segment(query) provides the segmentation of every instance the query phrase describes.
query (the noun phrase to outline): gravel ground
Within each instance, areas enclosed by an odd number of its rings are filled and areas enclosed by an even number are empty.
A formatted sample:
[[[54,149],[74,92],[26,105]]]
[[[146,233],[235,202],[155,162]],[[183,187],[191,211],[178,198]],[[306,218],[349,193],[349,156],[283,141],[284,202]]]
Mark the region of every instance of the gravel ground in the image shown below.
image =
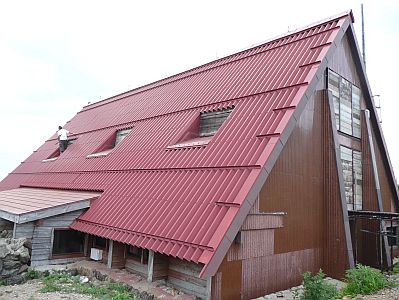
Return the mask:
[[[78,294],[71,294],[73,293],[64,294],[59,292],[45,293],[41,293],[40,290],[43,286],[40,280],[32,280],[24,284],[11,286],[0,286],[0,300],[10,300],[14,299],[23,300],[81,300],[92,300],[94,299],[90,296]]]
[[[374,294],[370,295],[360,295],[353,298],[347,297],[342,298],[345,300],[349,299],[358,300],[399,300],[399,286],[394,288],[382,290]],[[294,300],[294,295],[292,291],[297,289],[301,289],[301,286],[290,289],[263,296],[254,300]],[[340,281],[328,278],[327,280],[334,284],[339,288],[343,288],[343,283]],[[393,275],[392,277],[399,285],[399,280],[398,275]]]

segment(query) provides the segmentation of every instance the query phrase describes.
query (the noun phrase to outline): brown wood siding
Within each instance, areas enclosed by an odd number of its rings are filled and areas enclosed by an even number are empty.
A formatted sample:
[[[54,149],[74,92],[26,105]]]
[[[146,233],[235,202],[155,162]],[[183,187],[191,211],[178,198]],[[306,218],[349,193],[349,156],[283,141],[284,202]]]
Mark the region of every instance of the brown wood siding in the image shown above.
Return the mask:
[[[284,227],[275,230],[275,241],[274,250],[275,254],[291,252],[314,248],[322,248],[324,243],[324,220],[323,185],[322,138],[322,110],[321,101],[316,101],[312,98],[308,103],[297,124],[285,146],[260,193],[259,208],[261,212],[284,212],[288,213],[284,218]]]
[[[124,268],[125,264],[125,259],[126,245],[122,243],[114,241],[113,243],[112,258],[111,268],[115,268],[120,269]]]
[[[243,271],[242,267],[243,261],[239,260],[233,261],[228,261],[225,259],[220,266],[218,272],[212,282],[212,290],[216,289],[212,293],[220,296],[220,299],[225,300],[235,300],[242,299],[241,295],[242,291],[242,275]]]
[[[341,41],[341,43],[337,45],[337,47],[331,60],[329,60],[328,67],[355,85],[359,87],[361,85],[360,81],[353,58],[351,47],[347,36],[345,35]]]
[[[323,108],[323,143],[324,149],[323,153],[324,185],[324,200],[326,204],[325,214],[325,241],[323,261],[323,271],[331,277],[341,278],[349,265],[347,251],[345,235],[345,230],[343,220],[343,214],[339,183],[335,149],[331,121],[330,111],[326,92],[320,92],[320,96]]]
[[[169,257],[166,255],[161,254],[157,253],[154,253],[154,257],[153,274],[153,280],[156,281],[154,280],[166,279],[168,276],[169,261]]]
[[[285,289],[289,287],[295,286],[300,284],[302,280],[302,274],[306,271],[317,272],[322,262],[322,249],[308,249],[304,250],[250,259],[242,261],[242,299],[250,299],[262,296],[266,294]],[[225,299],[240,299],[238,298],[222,298]]]
[[[169,260],[169,267],[167,283],[170,285],[175,287],[184,292],[195,296],[200,299],[206,299],[206,289],[207,283],[205,279],[200,279],[199,275],[203,266],[203,265],[193,263],[170,257]],[[223,298],[226,299],[231,299],[229,298]]]
[[[143,264],[139,261],[128,257],[127,259],[126,257],[125,267],[127,271],[137,274],[145,278],[147,278],[148,274],[148,266],[147,264]]]

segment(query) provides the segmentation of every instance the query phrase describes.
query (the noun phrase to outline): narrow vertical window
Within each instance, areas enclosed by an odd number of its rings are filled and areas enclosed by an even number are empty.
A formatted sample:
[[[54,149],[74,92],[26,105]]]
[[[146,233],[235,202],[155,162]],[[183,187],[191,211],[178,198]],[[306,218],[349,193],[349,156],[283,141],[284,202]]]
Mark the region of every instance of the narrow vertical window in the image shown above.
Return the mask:
[[[363,183],[362,176],[362,159],[361,152],[342,146],[340,148],[342,165],[345,194],[347,205],[348,210],[363,210],[362,184]]]
[[[354,190],[354,210],[362,210],[362,203],[363,205],[362,196],[362,159],[361,152],[353,150],[353,168]]]
[[[330,70],[328,70],[328,88],[332,93],[334,106],[335,118],[336,122],[337,130],[339,130],[340,120],[339,113],[340,115],[340,99],[339,101],[340,93],[340,79],[339,75]]]
[[[361,137],[360,110],[360,90],[357,86],[352,86],[352,107],[353,127],[353,134],[354,136],[359,138]]]
[[[352,149],[342,146],[340,147],[341,151],[341,159],[342,163],[343,175],[345,194],[348,210],[352,210],[354,209],[353,188],[353,168],[352,153]]]
[[[351,83],[345,79],[341,78],[340,87],[340,130],[345,133],[351,135],[352,135],[352,114],[351,93],[352,95],[351,88]]]

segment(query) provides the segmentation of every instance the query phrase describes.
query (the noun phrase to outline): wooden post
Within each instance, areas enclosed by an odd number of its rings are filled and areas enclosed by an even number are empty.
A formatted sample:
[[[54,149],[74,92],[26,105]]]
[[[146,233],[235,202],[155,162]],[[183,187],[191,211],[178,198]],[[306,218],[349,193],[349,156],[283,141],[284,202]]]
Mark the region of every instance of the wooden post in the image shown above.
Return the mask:
[[[112,262],[113,246],[113,240],[109,240],[108,259],[107,263],[107,267],[110,268],[112,267]]]
[[[369,145],[371,156],[373,171],[375,186],[376,191],[377,195],[377,202],[380,213],[384,211],[382,202],[382,198],[379,177],[378,170],[375,153],[373,138],[371,130],[370,119],[370,111],[366,109],[364,113],[365,113],[366,129],[367,127]],[[388,268],[392,267],[391,266],[391,260],[390,253],[388,250],[389,246],[388,245],[388,240],[387,235],[383,234],[386,232],[386,227],[381,219],[380,226],[380,231],[383,235],[383,239],[384,249],[385,254]],[[381,261],[382,259],[382,250],[381,252]]]
[[[147,280],[148,282],[152,282],[153,280],[153,273],[154,257],[154,251],[150,250],[149,249],[148,266],[148,271]]]
[[[206,300],[211,300],[212,296],[212,276],[211,276],[206,279]]]

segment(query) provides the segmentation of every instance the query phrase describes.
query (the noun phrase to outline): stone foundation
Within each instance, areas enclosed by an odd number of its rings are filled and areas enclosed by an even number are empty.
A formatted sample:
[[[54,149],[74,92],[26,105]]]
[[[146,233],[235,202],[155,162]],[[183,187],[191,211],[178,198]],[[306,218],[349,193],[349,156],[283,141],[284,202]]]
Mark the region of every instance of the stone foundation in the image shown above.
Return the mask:
[[[21,274],[27,270],[30,264],[29,241],[25,239],[0,238],[0,280],[8,284],[14,284],[23,282],[25,278]]]

